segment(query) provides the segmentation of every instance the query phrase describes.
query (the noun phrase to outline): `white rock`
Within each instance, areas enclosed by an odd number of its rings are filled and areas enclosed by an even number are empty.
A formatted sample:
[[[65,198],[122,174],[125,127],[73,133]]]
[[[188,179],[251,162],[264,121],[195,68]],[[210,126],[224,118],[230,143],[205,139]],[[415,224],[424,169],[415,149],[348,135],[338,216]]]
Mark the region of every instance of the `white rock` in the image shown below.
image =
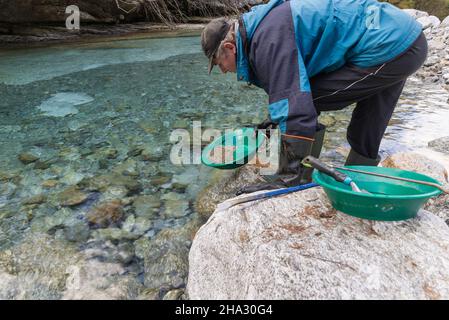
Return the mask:
[[[54,95],[50,98],[42,102],[37,108],[45,113],[43,115],[57,117],[62,117],[73,114],[76,114],[80,111],[74,106],[85,104],[93,101],[93,98],[83,93],[65,93],[58,93]]]
[[[432,40],[430,41],[429,42],[429,48],[435,50],[442,50],[446,48],[446,44],[444,42],[437,40]]]
[[[415,153],[409,152],[403,153],[397,153],[389,157],[382,161],[381,165],[385,167],[397,168],[399,169],[411,171],[427,175],[443,183],[448,183],[448,173],[445,167],[438,162],[430,159],[423,155]]]
[[[416,19],[423,17],[426,17],[430,15],[427,12],[421,11],[414,9],[403,9],[403,11],[407,13]]]
[[[447,17],[442,21],[441,25],[446,27],[449,26],[449,16]]]
[[[441,22],[437,17],[433,16],[428,16],[430,17],[422,17],[417,19],[417,23],[418,21],[423,27],[423,29],[427,29],[430,27],[434,28],[439,26],[441,23]]]
[[[192,245],[189,257],[189,275],[187,289],[189,299],[449,299],[449,228],[441,219],[426,211],[420,211],[417,218],[403,222],[372,222],[347,216],[332,209],[322,189],[312,189],[279,198],[238,206],[222,212],[215,212],[209,220],[197,233]]]

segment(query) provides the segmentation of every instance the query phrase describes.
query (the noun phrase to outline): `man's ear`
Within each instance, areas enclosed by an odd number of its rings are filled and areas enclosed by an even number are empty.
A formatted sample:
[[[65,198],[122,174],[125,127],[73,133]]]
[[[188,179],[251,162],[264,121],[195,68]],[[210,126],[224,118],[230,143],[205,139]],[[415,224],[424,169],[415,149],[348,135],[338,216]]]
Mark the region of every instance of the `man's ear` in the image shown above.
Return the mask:
[[[234,43],[230,42],[226,42],[225,44],[224,42],[224,48],[231,50],[232,50],[233,53],[236,54],[236,47]]]

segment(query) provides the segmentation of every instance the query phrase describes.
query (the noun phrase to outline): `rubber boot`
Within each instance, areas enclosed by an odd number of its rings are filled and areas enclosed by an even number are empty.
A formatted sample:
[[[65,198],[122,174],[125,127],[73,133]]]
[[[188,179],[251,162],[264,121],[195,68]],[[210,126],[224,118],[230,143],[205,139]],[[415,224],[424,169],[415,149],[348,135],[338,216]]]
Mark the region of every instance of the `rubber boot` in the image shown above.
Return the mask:
[[[382,158],[378,155],[376,159],[368,158],[359,154],[353,149],[351,149],[346,161],[345,166],[354,166],[358,165],[365,166],[378,166]]]
[[[251,193],[262,190],[270,190],[295,186],[305,184],[311,182],[311,175],[314,168],[307,168],[302,165],[301,162],[307,155],[312,155],[318,158],[320,154],[323,145],[325,130],[325,125],[319,125],[313,141],[302,140],[293,138],[287,138],[282,135],[282,144],[278,170],[276,175],[263,177],[268,182],[245,187],[237,191],[237,195],[247,193]]]

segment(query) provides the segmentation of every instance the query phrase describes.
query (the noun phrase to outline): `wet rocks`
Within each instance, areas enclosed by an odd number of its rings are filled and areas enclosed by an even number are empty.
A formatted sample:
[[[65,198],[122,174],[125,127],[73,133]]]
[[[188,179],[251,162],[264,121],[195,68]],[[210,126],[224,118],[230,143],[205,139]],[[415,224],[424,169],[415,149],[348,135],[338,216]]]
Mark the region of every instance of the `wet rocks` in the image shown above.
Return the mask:
[[[101,203],[95,207],[89,212],[87,213],[86,218],[89,223],[102,227],[106,227],[117,222],[121,220],[124,214],[124,210],[123,209],[121,200],[116,199],[103,203]]]
[[[104,192],[111,187],[125,187],[128,191],[128,195],[140,192],[142,188],[140,183],[135,176],[125,176],[121,174],[113,173],[109,174],[101,175],[90,178],[86,178],[79,182],[78,187],[85,188],[91,191],[97,191]]]
[[[166,218],[177,218],[185,216],[188,212],[189,206],[189,201],[185,200],[185,197],[181,194],[173,192],[169,192],[169,193],[162,195],[161,198],[164,202],[165,209],[162,215]]]
[[[138,295],[142,287],[135,278],[130,275],[126,275],[126,271],[121,264],[114,263],[102,262],[92,259],[90,259],[79,265],[69,268],[67,272],[66,290],[62,292],[62,300],[112,300],[135,299]]]
[[[447,154],[449,154],[449,137],[443,137],[429,142],[429,147],[437,151]]]
[[[435,161],[430,159],[423,155],[415,153],[406,152],[404,153],[398,153],[390,156],[381,162],[382,166],[387,167],[395,168],[412,171],[424,174],[434,178],[442,183],[448,183],[448,173],[444,166],[439,163]]]
[[[94,239],[106,241],[120,241],[137,240],[140,236],[137,234],[118,228],[107,228],[105,229],[100,229],[93,231],[92,235]]]
[[[56,187],[58,184],[58,180],[48,179],[50,180],[46,180],[41,183],[41,186],[47,189],[50,189]]]
[[[159,196],[155,195],[147,195],[143,196],[139,196],[134,199],[133,204],[134,210],[136,215],[140,217],[144,217],[148,219],[150,219],[155,218],[158,214],[161,205],[161,201]]]
[[[198,196],[195,205],[196,211],[202,216],[207,219],[214,211],[217,205],[227,199],[235,197],[235,194],[240,188],[257,183],[261,183],[262,181],[261,177],[258,173],[258,171],[255,167],[247,165],[234,171],[224,173],[220,172],[215,172],[211,180],[210,185],[205,188]]]
[[[123,224],[122,229],[128,232],[130,232],[136,235],[141,236],[143,235],[153,227],[153,222],[147,218],[145,217],[137,217],[137,219],[134,215],[130,215]]]
[[[424,30],[430,27],[434,28],[438,27],[441,23],[440,19],[434,16],[426,16],[416,19],[422,26]]]
[[[143,160],[148,161],[158,161],[164,158],[165,156],[164,151],[162,147],[156,147],[152,148],[148,147],[146,147],[142,150],[141,155]]]
[[[24,201],[23,204],[26,205],[41,204],[45,202],[46,202],[47,198],[46,196],[41,194],[42,195],[37,195]]]
[[[78,205],[82,203],[88,199],[88,194],[85,193],[80,190],[76,187],[72,186],[57,194],[56,199],[57,203],[62,206],[74,206]]]
[[[29,164],[34,162],[38,160],[39,158],[40,157],[36,155],[31,153],[25,152],[26,153],[21,153],[18,157],[19,160],[24,164]]]
[[[187,278],[188,264],[187,258],[192,237],[194,233],[200,227],[194,221],[184,228],[168,229],[163,230],[153,239],[142,238],[135,242],[136,250],[136,255],[144,260],[144,284],[146,288],[153,289],[165,288],[172,289],[176,289],[184,286]]]

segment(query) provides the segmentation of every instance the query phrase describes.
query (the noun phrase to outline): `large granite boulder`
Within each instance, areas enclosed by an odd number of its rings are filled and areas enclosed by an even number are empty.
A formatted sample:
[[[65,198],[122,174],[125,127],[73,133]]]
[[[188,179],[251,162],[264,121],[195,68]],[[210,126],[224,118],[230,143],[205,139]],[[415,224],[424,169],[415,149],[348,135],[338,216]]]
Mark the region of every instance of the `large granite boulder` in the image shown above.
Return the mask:
[[[189,274],[187,292],[190,299],[449,299],[449,228],[441,219],[426,211],[420,211],[417,218],[401,222],[373,222],[352,217],[333,210],[322,189],[316,188],[277,198],[237,206],[221,212],[215,212],[209,220],[198,232],[193,242],[189,257]]]
[[[201,227],[193,241],[189,256],[189,272],[187,292],[190,299],[449,299],[449,227],[436,214],[444,218],[447,214],[447,195],[432,199],[426,207],[434,213],[422,209],[416,218],[401,222],[375,222],[352,217],[334,210],[321,187],[284,196],[240,205],[221,212],[214,212],[206,224]],[[447,182],[447,172],[443,166],[425,157],[412,153],[402,153],[390,157],[381,164],[386,166],[416,171],[432,176],[443,183]]]

